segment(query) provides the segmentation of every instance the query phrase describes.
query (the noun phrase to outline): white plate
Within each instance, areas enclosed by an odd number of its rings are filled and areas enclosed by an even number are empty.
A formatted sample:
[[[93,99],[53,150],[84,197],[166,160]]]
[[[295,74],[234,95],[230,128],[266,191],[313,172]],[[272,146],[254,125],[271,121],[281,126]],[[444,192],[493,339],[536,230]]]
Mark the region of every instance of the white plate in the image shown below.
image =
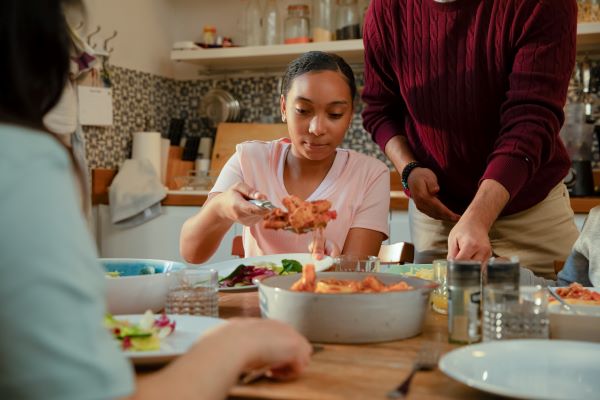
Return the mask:
[[[225,322],[225,320],[211,317],[184,315],[168,315],[169,319],[176,322],[175,331],[170,335],[161,341],[161,346],[160,350],[143,352],[127,351],[122,352],[136,365],[144,365],[165,363],[185,353],[195,342],[195,341],[207,331],[220,324]],[[115,319],[126,320],[136,323],[144,316],[136,313],[136,315],[122,315],[114,316]]]
[[[515,398],[530,399],[595,399],[600,391],[600,344],[570,341],[544,340],[508,340],[490,342],[462,347],[444,355],[439,363],[439,368],[447,375],[469,386],[488,392]]]
[[[282,259],[289,259],[298,261],[303,265],[310,263],[314,264],[317,272],[326,270],[333,265],[334,261],[332,257],[326,256],[321,260],[315,260],[310,253],[291,253],[287,254],[278,254],[263,256],[259,256],[240,259],[229,260],[217,263],[202,265],[202,268],[208,268],[218,270],[219,279],[228,275],[241,264],[248,265],[254,265],[260,263],[270,263],[281,264]],[[227,288],[220,288],[221,291],[243,291],[256,289],[257,285],[250,285]]]

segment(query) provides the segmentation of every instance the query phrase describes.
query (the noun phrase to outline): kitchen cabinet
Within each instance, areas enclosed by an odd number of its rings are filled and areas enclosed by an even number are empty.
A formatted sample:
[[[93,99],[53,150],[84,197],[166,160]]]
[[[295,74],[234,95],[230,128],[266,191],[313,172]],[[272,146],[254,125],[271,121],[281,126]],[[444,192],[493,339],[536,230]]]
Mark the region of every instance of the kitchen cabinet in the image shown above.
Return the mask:
[[[351,64],[362,63],[364,51],[362,38],[354,40],[348,40],[299,44],[223,48],[217,49],[177,50],[171,51],[171,60],[189,63],[196,65],[207,71],[276,68],[280,69],[297,56],[308,51],[317,50],[335,53],[343,57]],[[578,24],[577,44],[580,51],[585,51],[600,45],[600,23],[595,22],[591,23],[582,23]]]
[[[96,226],[98,247],[100,256],[106,258],[140,258],[170,260],[184,262],[179,253],[179,240],[181,228],[185,220],[198,212],[199,208],[195,207],[163,206],[163,214],[156,218],[136,227],[123,229],[114,225],[110,222],[110,214],[108,205],[98,205],[96,216]],[[212,263],[236,258],[230,255],[234,236],[241,234],[241,225],[235,224],[225,236],[217,251],[206,263]]]

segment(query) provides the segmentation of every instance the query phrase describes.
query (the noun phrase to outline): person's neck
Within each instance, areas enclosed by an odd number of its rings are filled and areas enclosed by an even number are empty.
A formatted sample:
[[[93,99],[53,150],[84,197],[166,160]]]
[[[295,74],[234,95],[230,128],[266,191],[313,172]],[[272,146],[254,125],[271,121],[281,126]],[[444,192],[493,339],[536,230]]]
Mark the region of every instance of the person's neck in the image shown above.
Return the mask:
[[[295,176],[304,177],[308,177],[321,175],[325,176],[334,163],[336,156],[336,152],[333,152],[330,156],[325,159],[316,161],[307,159],[298,155],[292,144],[289,151],[288,151],[285,163],[286,168]]]

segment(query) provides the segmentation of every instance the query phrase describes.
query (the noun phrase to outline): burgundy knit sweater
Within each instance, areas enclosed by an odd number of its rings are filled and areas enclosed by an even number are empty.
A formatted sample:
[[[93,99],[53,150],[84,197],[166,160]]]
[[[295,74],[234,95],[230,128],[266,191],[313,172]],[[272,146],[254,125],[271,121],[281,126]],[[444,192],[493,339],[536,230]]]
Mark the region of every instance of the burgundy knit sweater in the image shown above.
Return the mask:
[[[510,201],[503,211],[504,215],[522,211],[540,202],[566,175],[571,161],[558,134],[564,120],[563,110],[568,84],[574,65],[576,46],[576,21],[577,9],[575,0],[459,0],[449,3],[439,3],[432,0],[372,0],[365,22],[364,33],[365,53],[364,126],[381,148],[395,135],[406,136],[416,159],[437,174],[441,190],[439,197],[453,211],[462,214],[473,198],[481,180],[491,178],[502,184],[510,194]]]

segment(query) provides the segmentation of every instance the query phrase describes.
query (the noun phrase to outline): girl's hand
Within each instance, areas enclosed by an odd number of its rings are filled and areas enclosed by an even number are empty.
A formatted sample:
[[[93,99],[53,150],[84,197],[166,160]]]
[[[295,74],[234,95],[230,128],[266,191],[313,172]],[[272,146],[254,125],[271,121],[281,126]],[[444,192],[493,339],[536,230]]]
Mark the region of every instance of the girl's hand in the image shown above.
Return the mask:
[[[243,182],[239,182],[234,185],[224,192],[214,197],[220,203],[219,212],[220,216],[233,222],[238,222],[246,226],[251,226],[261,221],[263,217],[269,211],[252,204],[247,201],[249,199],[266,199],[266,196],[260,193]]]

